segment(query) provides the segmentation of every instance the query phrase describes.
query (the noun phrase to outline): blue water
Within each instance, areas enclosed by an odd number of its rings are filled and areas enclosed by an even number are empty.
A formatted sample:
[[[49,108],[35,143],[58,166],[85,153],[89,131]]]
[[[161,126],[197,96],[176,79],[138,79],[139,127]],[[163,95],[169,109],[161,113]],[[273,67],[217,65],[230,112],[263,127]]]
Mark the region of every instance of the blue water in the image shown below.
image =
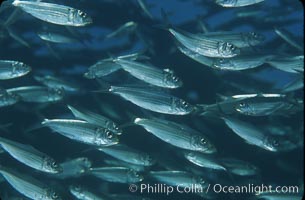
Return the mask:
[[[33,70],[30,74],[16,79],[1,81],[0,87],[5,89],[22,86],[39,85],[33,78],[34,75],[53,75],[81,86],[82,91],[77,93],[67,93],[63,101],[51,104],[19,103],[13,106],[0,108],[0,124],[10,124],[0,130],[0,135],[22,143],[29,144],[55,158],[60,162],[76,157],[85,156],[91,159],[94,167],[106,166],[102,161],[110,156],[94,150],[90,146],[73,141],[46,128],[39,127],[43,118],[54,119],[74,118],[66,106],[73,105],[83,107],[111,118],[119,124],[127,124],[135,117],[156,117],[186,124],[200,131],[208,130],[207,134],[217,148],[219,156],[240,159],[257,166],[260,171],[258,175],[248,177],[232,176],[227,173],[197,167],[183,158],[181,149],[172,146],[160,140],[140,127],[134,126],[126,126],[120,141],[134,148],[151,154],[162,160],[173,161],[177,170],[193,167],[208,181],[213,180],[213,184],[234,185],[247,185],[251,183],[255,185],[294,186],[303,187],[304,181],[303,146],[289,152],[270,152],[246,143],[229,129],[222,121],[198,116],[174,116],[164,115],[144,110],[117,96],[107,93],[98,94],[91,92],[99,88],[97,81],[85,79],[83,75],[89,67],[99,60],[114,56],[124,55],[144,50],[151,63],[162,68],[171,68],[183,80],[184,86],[171,93],[182,98],[193,104],[212,104],[219,100],[216,94],[233,95],[241,91],[227,83],[234,83],[242,88],[250,87],[262,92],[277,92],[282,87],[300,75],[285,72],[275,69],[266,64],[257,69],[241,72],[223,72],[212,69],[188,58],[177,50],[172,35],[158,26],[166,23],[161,13],[162,8],[172,25],[188,32],[197,33],[202,31],[198,25],[200,20],[211,31],[257,31],[267,38],[255,51],[271,53],[286,42],[274,33],[273,27],[281,27],[292,33],[300,42],[304,42],[304,10],[300,1],[267,0],[256,5],[240,8],[224,8],[215,4],[214,0],[145,0],[153,19],[149,18],[138,5],[136,0],[101,0],[97,1],[83,0],[68,1],[48,0],[50,2],[72,6],[88,13],[93,18],[93,24],[85,27],[67,29],[63,26],[47,23],[22,12],[11,26],[17,35],[28,43],[29,47],[20,44],[10,36],[4,27],[0,26],[0,60],[19,60],[31,66]],[[167,199],[186,200],[205,199],[196,194],[188,193],[180,194],[176,192],[168,195],[156,192],[152,194],[128,191],[129,184],[109,183],[91,176],[59,180],[21,164],[6,153],[1,153],[0,158],[0,165],[8,166],[21,172],[39,179],[58,190],[65,200],[73,199],[67,188],[72,184],[81,184],[87,186],[91,191],[102,194],[126,194],[131,196],[126,199],[146,198],[160,200]],[[244,117],[259,128],[272,122],[294,128],[296,133],[303,124],[303,112],[290,116],[268,117]],[[78,43],[64,44],[46,43],[37,36],[37,32],[44,29],[57,30],[76,36]],[[138,25],[137,33],[126,34],[105,40],[104,37],[127,21],[135,21]],[[104,79],[116,85],[140,83],[126,73],[119,71]],[[22,196],[4,180],[0,182],[0,198]],[[229,194],[221,193],[210,198],[215,200],[232,199],[257,199],[253,194]],[[147,176],[149,171],[166,170],[162,165],[156,165],[142,173],[145,178],[143,184],[152,184],[159,183]],[[259,12],[255,17],[238,19],[235,14],[246,10]],[[0,24],[7,19],[14,10],[11,6],[0,12]],[[291,55],[302,55],[303,53],[288,45],[287,52]],[[275,22],[261,22],[267,16],[275,17]],[[104,110],[110,105],[119,118]],[[296,91],[294,95],[303,98],[303,91]],[[34,127],[34,131],[26,132]]]

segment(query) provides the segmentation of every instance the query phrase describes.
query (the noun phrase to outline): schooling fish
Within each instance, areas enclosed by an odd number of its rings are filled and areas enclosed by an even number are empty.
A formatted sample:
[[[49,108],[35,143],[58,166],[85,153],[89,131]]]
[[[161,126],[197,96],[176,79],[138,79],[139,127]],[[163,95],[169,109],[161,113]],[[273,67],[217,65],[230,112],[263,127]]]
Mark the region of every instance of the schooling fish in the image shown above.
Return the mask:
[[[15,104],[21,100],[21,97],[18,95],[13,93],[9,93],[5,90],[0,88],[0,108],[3,107],[10,106]]]
[[[121,59],[115,59],[114,62],[115,62],[120,65],[121,65],[122,69],[128,72],[129,73],[133,76],[139,79],[152,85],[153,85],[165,88],[177,88],[182,86],[182,82],[180,78],[178,78],[172,70],[168,69],[162,69],[155,67],[150,64],[145,64],[138,62],[129,60]]]
[[[34,17],[47,22],[59,25],[72,26],[85,26],[92,23],[92,19],[87,14],[80,10],[70,7],[62,5],[44,2],[26,1],[14,0],[12,4],[12,5],[22,9],[25,12],[30,14]]]
[[[178,115],[185,115],[189,114],[194,110],[194,106],[193,106],[184,100],[174,96],[167,93],[151,87],[137,87],[115,86],[111,86],[107,85],[106,91],[109,92],[114,93],[140,107],[151,111],[165,114]]]
[[[137,172],[131,169],[123,167],[100,167],[98,168],[90,168],[89,173],[89,174],[93,175],[98,178],[102,179],[106,181],[118,183],[135,183],[143,181],[144,177]]]
[[[56,175],[51,177],[55,177],[59,179],[74,178],[78,177],[85,174],[89,169],[92,165],[92,164],[91,160],[86,157],[79,157],[71,159],[70,159],[59,164],[62,168],[62,172],[58,174],[54,174]]]
[[[29,198],[35,200],[60,200],[62,199],[57,192],[56,192],[51,188],[47,185],[32,177],[25,175],[24,173],[22,174],[10,169],[7,169],[1,166],[0,171],[2,175],[11,186],[20,193]]]
[[[51,76],[47,75],[49,76],[34,76],[34,79],[39,82],[50,88],[64,89],[62,90],[66,91],[73,92],[80,90],[79,89],[76,85],[72,84],[71,83],[55,77]]]
[[[46,119],[42,122],[42,125],[48,126],[48,127],[64,136],[76,141],[91,145],[98,146],[106,146],[113,145],[118,143],[118,139],[117,136],[107,129],[94,125],[84,121],[79,120],[61,119],[54,119],[50,120]]]
[[[134,123],[141,126],[146,130],[162,140],[177,147],[189,150],[199,151],[205,153],[216,153],[216,148],[204,135],[197,131],[186,126],[187,125],[182,125],[177,123],[165,120],[157,119],[149,119],[135,118]]]
[[[169,30],[172,34],[182,45],[191,50],[202,55],[209,57],[220,57],[227,58],[236,56],[240,54],[240,49],[239,49],[231,43],[223,41],[220,42],[206,37],[201,37],[195,34],[177,31],[171,28]]]
[[[223,6],[224,7],[240,7],[252,5],[265,1],[263,0],[216,0],[215,2],[219,5]]]
[[[23,76],[27,74],[31,71],[31,67],[23,63],[18,61],[4,60],[0,60],[0,80],[6,80],[16,78]]]
[[[55,32],[43,31],[41,31],[36,34],[42,39],[48,42],[57,43],[76,43],[77,41],[76,39],[64,34]]]
[[[85,109],[76,108],[69,105],[68,106],[68,107],[71,111],[75,117],[86,121],[92,124],[108,129],[117,135],[121,135],[123,131],[122,130],[116,123],[109,119],[101,115],[97,114]]]
[[[64,96],[64,91],[61,89],[55,89],[46,87],[38,86],[22,86],[24,87],[19,87],[7,89],[7,92],[15,94],[21,97],[21,100],[27,102],[43,103],[50,102],[54,102],[62,100]]]
[[[107,197],[102,197],[102,195],[98,195],[91,192],[86,188],[82,186],[78,185],[70,185],[69,188],[70,193],[75,197],[80,200],[105,200],[110,199]]]
[[[148,154],[137,150],[122,144],[119,144],[104,148],[99,148],[99,150],[113,157],[126,162],[137,165],[149,166],[153,165],[156,161],[156,160],[152,158],[152,156]]]
[[[0,137],[0,146],[6,151],[13,157],[17,160],[30,167],[36,169],[40,171],[54,174],[62,172],[62,168],[53,158],[29,145],[22,144],[17,142],[13,141]]]

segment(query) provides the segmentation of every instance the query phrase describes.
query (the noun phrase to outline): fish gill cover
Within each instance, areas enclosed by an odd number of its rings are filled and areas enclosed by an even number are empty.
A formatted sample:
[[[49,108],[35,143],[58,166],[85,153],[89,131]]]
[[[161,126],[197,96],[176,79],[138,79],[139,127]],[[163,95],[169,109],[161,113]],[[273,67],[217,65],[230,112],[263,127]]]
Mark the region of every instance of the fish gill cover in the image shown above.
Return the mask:
[[[112,199],[193,200],[197,199],[234,200],[276,199],[295,200],[302,198],[304,191],[304,123],[303,119],[304,39],[304,10],[300,1],[292,0],[103,0],[96,1],[82,0],[67,1],[57,0],[8,0],[2,2],[0,9],[0,165],[0,198],[4,200],[23,199]]]

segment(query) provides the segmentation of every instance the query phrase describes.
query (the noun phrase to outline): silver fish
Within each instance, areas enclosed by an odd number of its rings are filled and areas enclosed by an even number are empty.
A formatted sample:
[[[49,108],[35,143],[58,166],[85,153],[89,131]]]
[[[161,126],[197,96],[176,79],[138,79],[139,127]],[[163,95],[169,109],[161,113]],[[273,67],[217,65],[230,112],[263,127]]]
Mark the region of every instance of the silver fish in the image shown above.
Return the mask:
[[[121,69],[121,65],[120,65],[116,63],[111,60],[107,59],[103,59],[105,60],[101,60],[96,63],[88,68],[88,73],[87,71],[84,75],[85,78],[89,79],[93,79],[102,77],[110,74]]]
[[[146,166],[142,165],[137,165],[133,164],[120,160],[114,158],[112,159],[104,159],[103,162],[108,166],[124,167],[132,169],[138,172],[144,172],[146,170]]]
[[[228,127],[236,134],[240,137],[245,140],[246,143],[257,146],[263,149],[273,152],[286,151],[290,151],[296,148],[297,148],[297,144],[295,144],[283,137],[278,136],[278,137],[268,133],[249,123],[233,118],[223,117],[223,119]]]
[[[156,86],[167,88],[177,88],[182,86],[182,82],[180,78],[178,78],[172,70],[168,69],[161,69],[153,66],[149,64],[145,64],[134,61],[122,59],[115,59],[114,62],[115,62],[120,65],[121,65],[122,69],[128,72],[129,73],[133,76],[143,81]]]
[[[196,176],[188,172],[184,171],[150,171],[149,174],[151,177],[162,183],[164,183],[173,186],[187,187],[202,186],[200,187],[205,188],[209,185],[207,183],[202,177]]]
[[[54,176],[51,177],[55,177],[59,179],[74,178],[78,177],[85,174],[89,169],[92,165],[92,162],[86,157],[78,157],[76,158],[67,160],[67,161],[60,163],[60,165],[62,168],[63,169],[61,173]]]
[[[2,175],[11,186],[16,190],[25,196],[31,199],[36,200],[61,200],[62,198],[51,188],[38,180],[23,174],[21,174],[15,171],[1,167],[0,172]]]
[[[216,0],[215,2],[219,5],[223,6],[224,7],[240,7],[247,6],[259,3],[265,1],[263,0]]]
[[[225,58],[227,59],[220,58],[214,59],[212,66],[214,68],[222,70],[234,71],[238,71],[256,68],[261,66],[264,64],[274,56],[272,55],[241,55],[231,58]]]
[[[114,86],[110,86],[107,89],[109,92],[117,94],[127,100],[140,107],[151,111],[165,114],[180,115],[185,115],[189,114],[194,110],[193,106],[184,100],[161,91],[150,87],[132,87]]]
[[[212,39],[209,39],[205,37],[201,37],[197,35],[189,33],[182,33],[170,28],[169,30],[172,34],[182,45],[191,50],[202,55],[209,57],[221,57],[226,58],[233,57],[240,54],[240,49],[239,49],[232,44],[224,41],[220,42]]]
[[[119,141],[117,137],[117,136],[107,129],[94,125],[84,121],[79,120],[61,119],[55,119],[51,120],[45,119],[42,123],[42,125],[47,126],[53,130],[59,133],[64,136],[76,141],[91,145],[100,146],[107,146],[117,144]]]
[[[22,86],[24,87],[20,87],[8,89],[7,90],[8,93],[12,93],[17,95],[20,96],[22,101],[29,102],[45,103],[48,102],[54,102],[62,100],[64,96],[64,91],[61,89],[55,89],[39,86]]]
[[[107,35],[106,36],[105,38],[108,39],[113,37],[117,37],[124,34],[128,34],[133,32],[137,29],[138,25],[137,23],[133,21],[128,21],[130,22],[127,22],[120,26],[119,28]]]
[[[18,95],[13,93],[9,93],[5,90],[0,88],[0,108],[3,107],[10,106],[15,104],[21,100],[21,97]]]
[[[48,42],[59,43],[76,43],[77,41],[76,39],[61,33],[53,32],[41,31],[36,34],[41,38],[41,39]]]
[[[286,93],[291,92],[304,88],[304,77],[302,76],[300,77],[298,77],[293,80],[285,85],[281,88],[281,92]]]
[[[66,91],[73,92],[80,90],[79,89],[76,85],[72,84],[71,83],[60,79],[52,76],[47,75],[49,76],[34,76],[34,79],[39,82],[50,88],[64,89],[62,90]]]
[[[217,41],[221,42],[224,41],[232,44],[238,48],[242,48],[246,47],[255,46],[261,43],[265,40],[265,37],[262,35],[258,33],[254,32],[241,32],[243,33],[235,32],[228,32],[222,31],[224,32],[210,32],[201,34],[197,34],[197,36],[202,37],[204,37],[208,39]]]
[[[214,104],[208,105],[197,105],[197,109],[202,110],[200,115],[213,114],[224,114],[228,115],[235,114],[240,114],[250,116],[260,116],[279,115],[283,115],[292,114],[302,110],[302,102],[300,102],[296,99],[292,99],[281,94],[246,94],[244,95],[235,95],[231,97],[227,97],[224,101]]]
[[[226,169],[219,161],[219,160],[212,156],[204,154],[197,152],[187,152],[185,153],[184,154],[185,158],[187,159],[194,164],[201,167],[217,170],[222,170],[226,171]]]
[[[141,8],[147,16],[151,19],[153,19],[153,17],[149,10],[148,11],[148,7],[145,1],[146,0],[137,0],[138,3]]]
[[[147,119],[135,118],[134,123],[141,126],[146,130],[162,140],[177,147],[189,150],[199,151],[205,153],[215,153],[216,149],[212,143],[203,135],[199,132],[184,125],[179,124],[174,122],[158,119]]]
[[[118,183],[135,183],[143,181],[144,177],[137,172],[131,169],[123,167],[100,167],[98,168],[90,168],[90,169],[89,173],[93,175],[98,178],[102,179],[106,181]]]
[[[222,165],[226,167],[227,171],[228,171],[233,174],[241,176],[251,176],[256,175],[259,173],[259,169],[254,165],[250,163],[232,158],[223,158],[219,160],[221,161]]]
[[[122,130],[116,123],[109,119],[101,115],[97,114],[85,109],[76,108],[69,105],[68,106],[68,107],[71,111],[75,117],[86,121],[92,124],[94,124],[103,128],[108,129],[117,135],[121,135],[123,131]]]
[[[23,63],[18,61],[4,60],[0,60],[0,80],[6,80],[16,78],[23,76],[27,74],[31,71],[31,67]]]
[[[212,68],[220,70],[237,71],[245,70],[255,68],[260,66],[273,57],[272,55],[239,55],[232,58],[213,58],[207,57],[192,51],[181,45],[178,45],[178,49],[184,54],[194,60],[202,64]]]
[[[72,26],[85,26],[92,23],[92,19],[85,13],[83,11],[66,6],[57,4],[42,2],[26,1],[14,0],[12,4],[12,5],[22,9],[25,12],[32,15],[34,17],[47,22],[59,25]]]
[[[276,34],[278,35],[289,44],[297,49],[301,51],[304,51],[304,46],[300,45],[303,44],[297,41],[296,40],[292,34],[286,30],[282,28],[274,28]]]
[[[100,196],[102,195],[97,195],[91,192],[86,188],[82,186],[78,185],[70,185],[69,188],[70,193],[75,197],[80,200],[106,200],[110,198],[104,197]]]
[[[1,147],[13,157],[17,160],[26,165],[32,168],[36,169],[40,171],[54,174],[62,172],[62,168],[53,158],[29,145],[23,144],[13,141],[0,137],[0,143]]]
[[[137,150],[122,144],[119,144],[104,148],[99,148],[99,150],[113,157],[126,162],[137,165],[149,166],[153,165],[156,161],[152,156],[148,154]]]
[[[286,57],[278,56],[273,58],[266,62],[269,64],[273,67],[278,69],[284,71],[292,73],[299,73],[304,72],[304,55],[299,55],[301,56]]]

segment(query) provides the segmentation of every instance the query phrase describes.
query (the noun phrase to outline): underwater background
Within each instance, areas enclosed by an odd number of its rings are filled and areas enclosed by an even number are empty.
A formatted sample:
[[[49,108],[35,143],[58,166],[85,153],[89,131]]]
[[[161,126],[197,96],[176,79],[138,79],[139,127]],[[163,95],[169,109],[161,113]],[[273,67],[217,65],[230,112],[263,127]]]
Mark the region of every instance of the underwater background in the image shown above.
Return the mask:
[[[61,162],[78,157],[88,157],[94,167],[106,166],[103,160],[111,157],[86,144],[76,142],[40,125],[44,119],[75,119],[66,105],[82,107],[110,118],[121,125],[126,124],[119,139],[129,146],[152,155],[162,162],[168,162],[172,170],[187,170],[191,166],[203,177],[212,182],[230,185],[241,184],[299,186],[302,193],[304,185],[304,145],[289,152],[271,152],[246,143],[226,126],[222,120],[207,116],[186,115],[182,116],[166,115],[147,111],[111,93],[95,93],[100,87],[97,81],[84,78],[83,74],[99,60],[139,52],[150,57],[150,61],[153,65],[172,69],[183,82],[183,87],[170,92],[194,105],[199,104],[213,104],[219,101],[217,93],[227,96],[244,93],[279,93],[283,86],[300,76],[299,74],[289,73],[273,68],[266,64],[258,68],[245,71],[226,71],[216,70],[203,65],[182,54],[176,47],[174,37],[161,26],[166,23],[162,12],[166,13],[167,19],[172,26],[191,33],[202,33],[202,24],[210,31],[257,32],[265,36],[264,42],[256,47],[254,53],[275,53],[281,49],[291,55],[305,54],[286,44],[274,31],[274,27],[281,27],[292,33],[300,44],[304,44],[304,12],[302,2],[295,0],[266,0],[260,3],[245,7],[227,8],[218,5],[212,0],[145,0],[152,19],[143,11],[136,0],[76,0],[72,1],[48,0],[47,2],[65,5],[80,9],[92,17],[93,23],[84,27],[68,27],[56,25],[39,20],[24,12],[20,12],[14,23],[9,25],[12,32],[8,32],[3,23],[16,8],[8,7],[0,11],[0,60],[16,60],[21,61],[32,67],[31,73],[19,78],[1,81],[0,87],[6,89],[22,86],[41,85],[34,79],[35,75],[52,75],[79,86],[80,90],[76,92],[66,92],[63,100],[53,103],[35,103],[19,102],[14,105],[0,108],[1,137],[31,145]],[[259,169],[259,173],[253,176],[232,176],[225,172],[221,172],[196,166],[181,156],[182,150],[163,141],[146,131],[142,127],[130,125],[134,117],[149,118],[155,117],[185,124],[206,134],[217,148],[217,153],[223,157],[235,158],[251,163]],[[227,194],[221,193],[211,197],[188,193],[158,194],[151,194],[129,191],[129,184],[112,183],[87,175],[62,180],[34,170],[20,163],[5,152],[0,154],[0,164],[36,178],[48,184],[60,193],[63,199],[75,199],[67,189],[71,184],[82,184],[93,192],[103,195],[116,194],[130,195],[126,199],[191,199],[256,199],[255,194]],[[248,122],[260,127],[273,123],[277,125],[284,125],[292,128],[296,134],[301,134],[299,140],[303,140],[303,110],[292,115],[284,116],[242,117]],[[73,44],[52,43],[44,41],[36,35],[40,30],[54,30],[68,33],[78,40]],[[103,80],[114,85],[132,84],[140,82],[121,70],[103,78]],[[0,184],[0,195],[1,199],[26,198],[15,190],[3,179]],[[105,39],[106,35],[112,32],[129,20],[137,23],[136,31],[126,32],[117,36]],[[165,170],[161,165],[157,164],[144,171],[144,183],[159,183],[145,175],[150,171]],[[303,90],[293,91],[293,96],[303,99]],[[245,17],[238,17],[238,13],[250,13],[255,11],[255,14]],[[18,41],[12,35],[22,38],[26,43]]]

